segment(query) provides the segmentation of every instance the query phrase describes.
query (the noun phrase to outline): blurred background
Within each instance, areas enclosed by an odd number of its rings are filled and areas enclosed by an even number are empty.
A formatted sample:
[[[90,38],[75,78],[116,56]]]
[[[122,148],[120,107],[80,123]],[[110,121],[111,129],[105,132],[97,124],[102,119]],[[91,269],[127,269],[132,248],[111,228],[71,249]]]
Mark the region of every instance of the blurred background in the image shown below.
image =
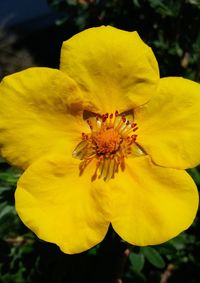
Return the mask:
[[[127,0],[123,1],[116,0],[110,1],[100,0],[0,0],[0,78],[11,73],[33,66],[59,67],[59,56],[62,42],[76,33],[88,27],[104,25],[110,25],[129,31],[137,30],[144,41],[151,46],[159,63],[161,76],[182,76],[200,82],[200,0]],[[102,245],[96,247],[87,252],[76,255],[64,255],[56,246],[41,241],[22,224],[15,211],[14,204],[14,193],[17,181],[21,172],[15,168],[9,166],[4,160],[0,159],[0,283],[119,283],[116,278],[121,278],[124,283],[138,283],[142,282],[175,283],[179,282],[200,283],[200,225],[198,216],[191,228],[174,239],[162,245],[142,248],[129,246],[118,238],[118,237],[111,229]],[[198,186],[200,186],[200,168],[194,168],[189,171]]]

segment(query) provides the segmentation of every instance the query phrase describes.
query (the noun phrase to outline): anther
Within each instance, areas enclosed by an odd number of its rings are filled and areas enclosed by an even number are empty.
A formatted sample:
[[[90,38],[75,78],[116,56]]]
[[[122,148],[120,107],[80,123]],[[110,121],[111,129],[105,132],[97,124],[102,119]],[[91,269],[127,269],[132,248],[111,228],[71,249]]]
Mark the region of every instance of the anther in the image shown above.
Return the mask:
[[[131,137],[133,141],[135,141],[137,137],[137,135],[132,135]]]
[[[107,118],[105,114],[103,114],[102,117],[102,122],[105,122]]]
[[[84,133],[82,133],[82,139],[84,140],[88,140],[88,135]]]
[[[122,120],[124,124],[126,122],[126,118],[125,115],[122,115]]]
[[[131,126],[133,128],[138,124],[136,123],[132,123]]]

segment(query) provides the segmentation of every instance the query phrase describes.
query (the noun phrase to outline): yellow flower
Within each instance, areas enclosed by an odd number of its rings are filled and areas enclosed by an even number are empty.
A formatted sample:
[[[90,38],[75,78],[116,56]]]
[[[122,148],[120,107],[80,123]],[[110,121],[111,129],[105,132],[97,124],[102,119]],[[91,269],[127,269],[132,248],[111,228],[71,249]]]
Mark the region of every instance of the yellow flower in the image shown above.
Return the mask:
[[[136,32],[128,32],[109,27],[101,27],[85,30],[62,44],[60,70],[45,68],[33,68],[5,77],[0,86],[0,134],[1,154],[11,163],[25,170],[18,183],[16,194],[16,209],[23,222],[42,239],[57,244],[65,253],[77,253],[86,250],[102,241],[111,223],[115,231],[125,240],[134,245],[149,245],[158,244],[168,240],[188,228],[195,216],[198,205],[198,194],[194,182],[184,169],[196,166],[200,161],[200,87],[197,83],[181,78],[173,77],[160,79],[156,60],[151,50],[140,38]]]

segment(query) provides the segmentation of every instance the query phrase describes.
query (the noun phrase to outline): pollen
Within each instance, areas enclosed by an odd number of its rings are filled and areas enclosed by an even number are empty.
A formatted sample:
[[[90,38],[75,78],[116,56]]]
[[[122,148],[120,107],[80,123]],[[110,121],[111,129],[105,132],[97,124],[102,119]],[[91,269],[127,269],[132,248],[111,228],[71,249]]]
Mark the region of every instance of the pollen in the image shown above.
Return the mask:
[[[93,144],[96,145],[96,151],[98,155],[110,155],[116,153],[119,148],[120,144],[122,141],[123,140],[121,134],[120,136],[119,132],[112,128],[102,128],[100,131],[94,134],[93,135]]]
[[[73,157],[81,160],[79,167],[80,176],[82,175],[86,169],[89,164],[94,160],[96,165],[93,175],[91,177],[91,181],[94,181],[98,178],[102,178],[105,182],[115,177],[115,174],[120,170],[125,171],[125,159],[129,157],[135,157],[144,154],[140,147],[138,146],[136,141],[137,137],[136,132],[138,129],[137,123],[128,120],[124,114],[119,114],[117,110],[116,112],[110,114],[106,113],[102,115],[96,115],[86,120],[90,130],[90,133],[81,133],[81,142],[77,145],[72,154]]]

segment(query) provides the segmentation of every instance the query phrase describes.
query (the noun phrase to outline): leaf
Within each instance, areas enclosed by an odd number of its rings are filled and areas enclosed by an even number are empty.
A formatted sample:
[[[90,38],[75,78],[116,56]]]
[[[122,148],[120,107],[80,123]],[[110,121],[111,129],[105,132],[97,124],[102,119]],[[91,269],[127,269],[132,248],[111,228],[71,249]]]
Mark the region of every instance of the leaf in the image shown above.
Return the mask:
[[[131,267],[133,271],[138,273],[143,269],[144,265],[144,255],[141,253],[136,253],[132,252],[129,257],[131,263]]]
[[[17,181],[18,177],[19,179],[19,174],[14,174],[14,172],[9,172],[10,171],[6,172],[0,172],[0,181],[2,182],[6,182],[12,185],[15,185]]]
[[[163,259],[159,253],[158,254],[157,250],[151,247],[143,247],[141,250],[144,255],[149,262],[153,265],[158,268],[163,268],[165,265],[165,263]]]
[[[169,243],[171,242],[166,242],[168,243],[165,243],[161,245],[158,246],[158,252],[161,254],[168,255],[175,254],[176,252],[176,248],[171,244]]]
[[[1,196],[2,195],[6,192],[8,192],[12,189],[9,187],[0,187],[0,198]]]
[[[98,245],[94,247],[89,250],[88,250],[87,254],[89,255],[96,256],[99,248],[101,246],[99,245]]]
[[[187,0],[188,3],[195,6],[196,7],[200,9],[200,1],[198,0]]]
[[[194,180],[197,185],[200,185],[200,173],[198,168],[190,168],[192,169],[188,169],[188,172]]]
[[[185,247],[187,243],[187,239],[186,234],[183,233],[179,235],[171,240],[170,239],[170,243],[174,248],[175,246],[176,250],[181,250],[185,249]]]
[[[167,3],[165,4],[163,0],[148,0],[149,3],[152,8],[159,14],[163,17],[169,16],[170,17],[176,17],[178,14],[180,8],[180,4],[179,2],[171,4],[172,3]]]
[[[133,5],[134,3],[135,7],[140,8],[141,6],[139,2],[139,0],[133,0]]]
[[[6,216],[6,215],[14,212],[14,210],[13,206],[9,205],[5,202],[3,202],[2,204],[1,202],[0,209],[0,219],[1,219]]]

